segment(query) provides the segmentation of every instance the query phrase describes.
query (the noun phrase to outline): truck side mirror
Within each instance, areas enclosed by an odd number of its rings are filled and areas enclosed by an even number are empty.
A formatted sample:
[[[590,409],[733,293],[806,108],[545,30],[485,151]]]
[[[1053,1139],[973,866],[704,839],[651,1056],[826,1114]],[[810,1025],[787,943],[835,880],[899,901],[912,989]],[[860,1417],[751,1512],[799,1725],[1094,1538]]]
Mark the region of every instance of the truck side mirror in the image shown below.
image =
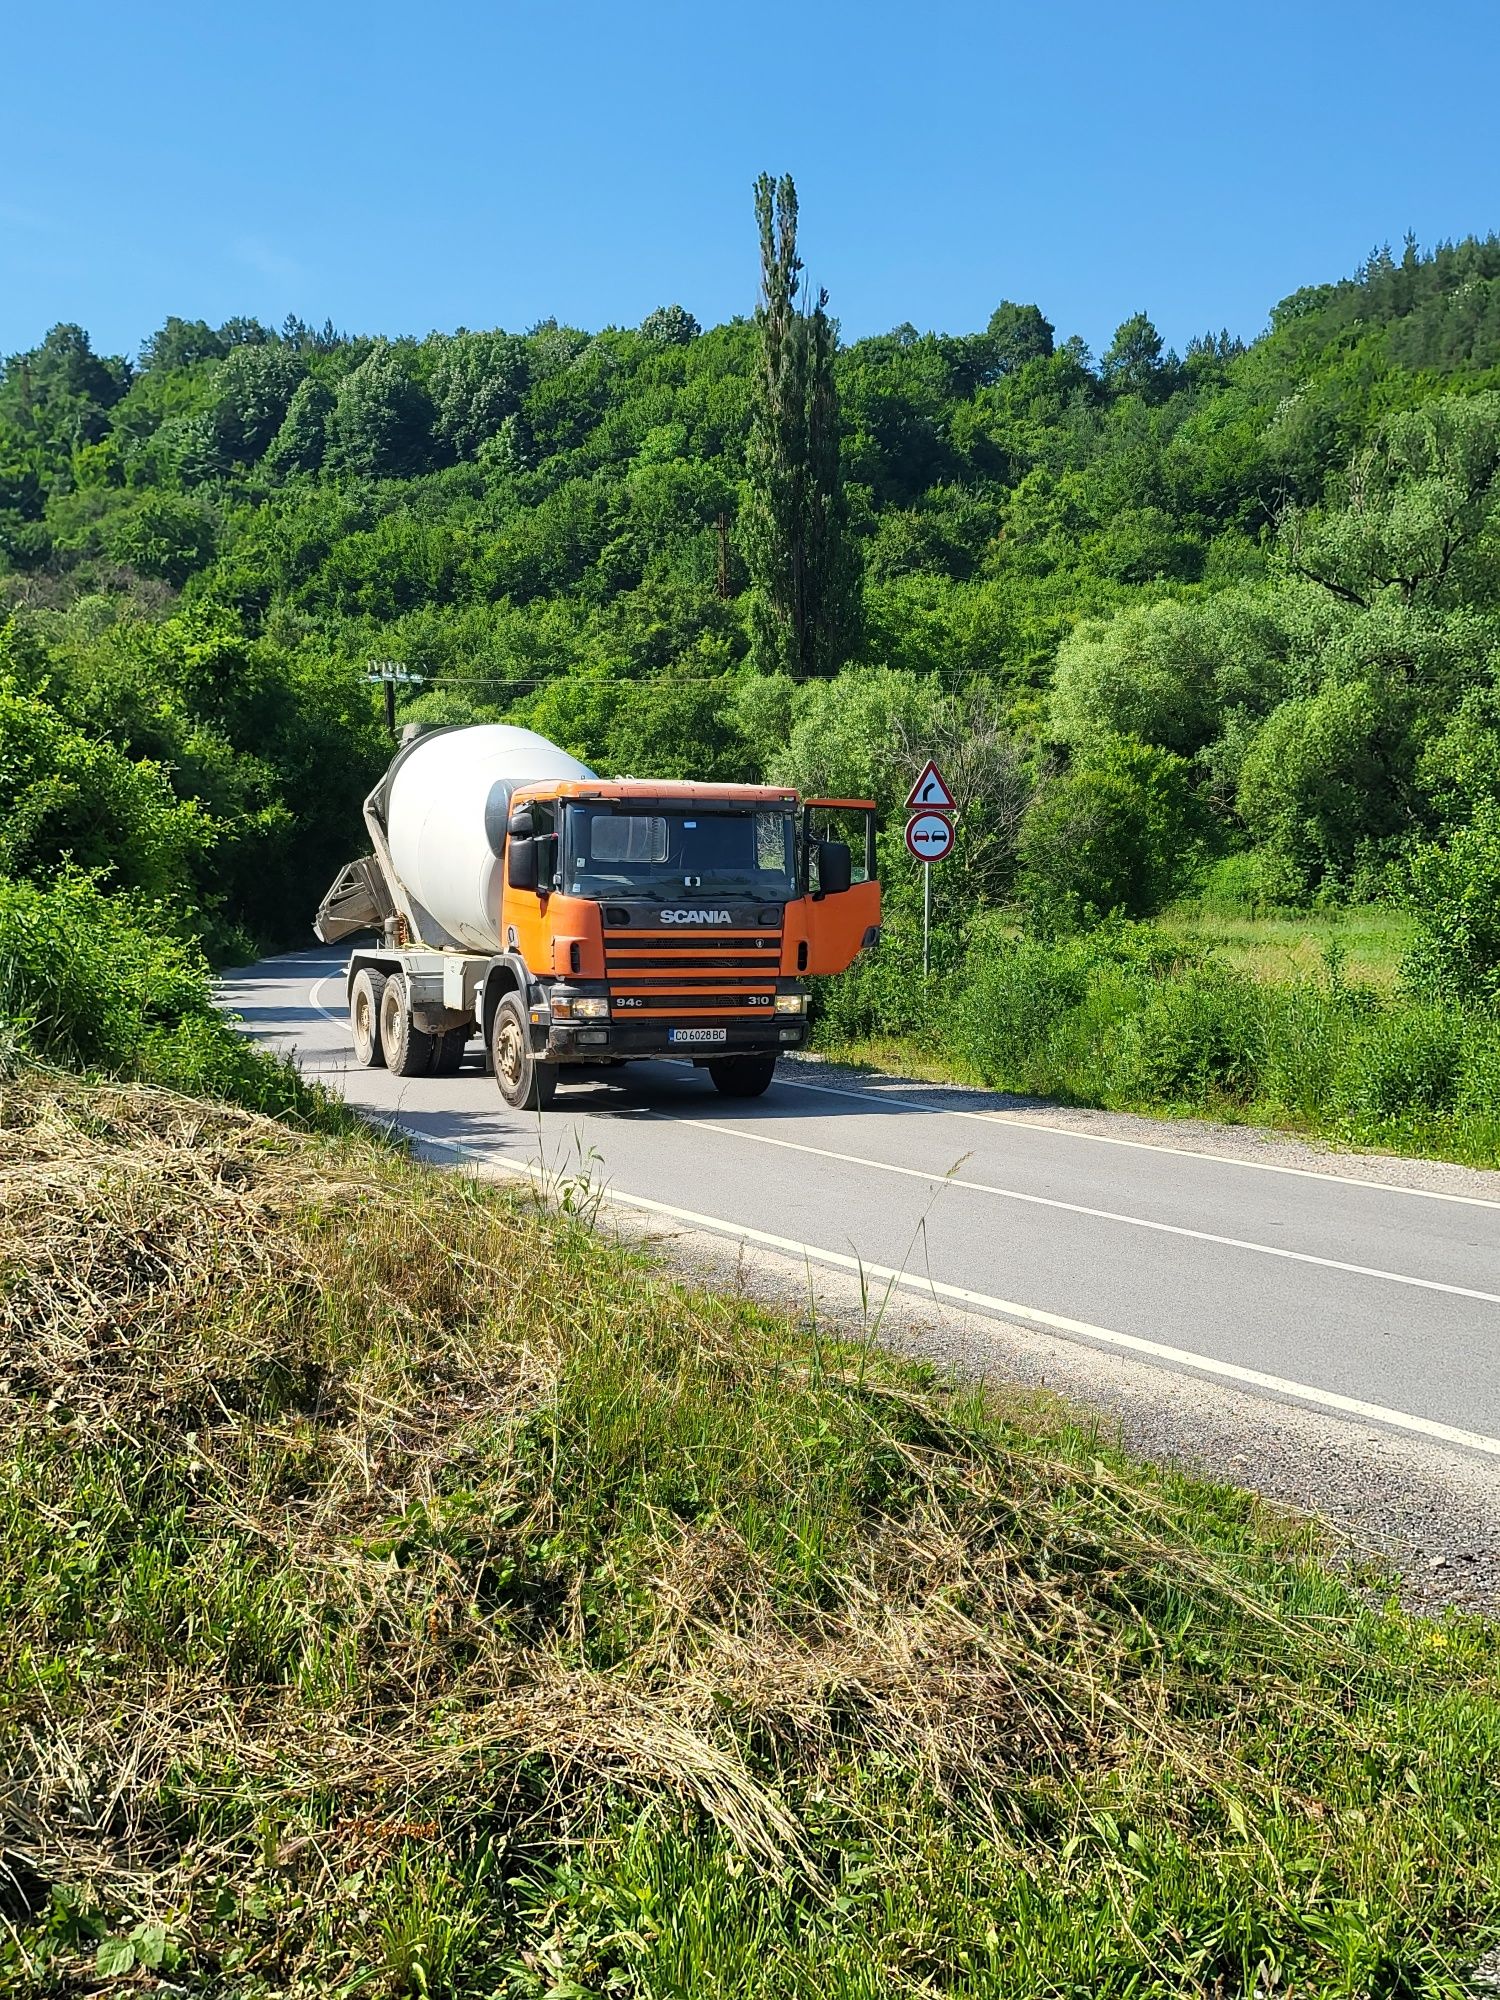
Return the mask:
[[[507,842],[507,883],[510,888],[535,891],[539,880],[537,842],[534,837],[519,837],[513,833]]]
[[[847,843],[837,840],[823,840],[818,843],[818,875],[820,891],[823,895],[836,895],[848,891],[852,884],[852,855]]]

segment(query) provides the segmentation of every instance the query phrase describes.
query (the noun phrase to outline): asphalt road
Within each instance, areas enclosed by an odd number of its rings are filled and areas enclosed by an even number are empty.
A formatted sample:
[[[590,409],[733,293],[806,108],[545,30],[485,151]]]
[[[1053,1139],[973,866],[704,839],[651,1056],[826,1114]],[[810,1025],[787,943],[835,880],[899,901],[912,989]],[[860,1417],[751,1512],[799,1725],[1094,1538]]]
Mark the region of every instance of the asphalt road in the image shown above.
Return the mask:
[[[474,1050],[457,1078],[408,1080],[355,1066],[343,1011],[342,957],[325,950],[271,960],[227,978],[222,997],[256,1038],[294,1052],[304,1071],[450,1157],[584,1181],[633,1210],[864,1277],[875,1299],[890,1286],[1109,1355],[1353,1424],[1406,1435],[1491,1463],[1500,1456],[1500,1198],[1389,1184],[1329,1162],[1330,1170],[1240,1158],[1027,1120],[1001,1108],[955,1108],[917,1087],[903,1096],[820,1084],[810,1066],[786,1062],[766,1097],[745,1104],[718,1097],[706,1074],[669,1061],[585,1072],[540,1119],[509,1112]]]

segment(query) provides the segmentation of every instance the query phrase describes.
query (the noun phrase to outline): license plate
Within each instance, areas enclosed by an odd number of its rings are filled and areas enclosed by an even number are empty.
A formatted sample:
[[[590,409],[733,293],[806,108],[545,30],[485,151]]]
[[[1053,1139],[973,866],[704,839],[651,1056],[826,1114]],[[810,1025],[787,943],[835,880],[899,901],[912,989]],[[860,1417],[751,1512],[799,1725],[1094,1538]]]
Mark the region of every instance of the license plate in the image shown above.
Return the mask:
[[[676,1045],[691,1044],[721,1044],[727,1041],[727,1029],[723,1027],[711,1028],[676,1028],[669,1030],[669,1042]]]

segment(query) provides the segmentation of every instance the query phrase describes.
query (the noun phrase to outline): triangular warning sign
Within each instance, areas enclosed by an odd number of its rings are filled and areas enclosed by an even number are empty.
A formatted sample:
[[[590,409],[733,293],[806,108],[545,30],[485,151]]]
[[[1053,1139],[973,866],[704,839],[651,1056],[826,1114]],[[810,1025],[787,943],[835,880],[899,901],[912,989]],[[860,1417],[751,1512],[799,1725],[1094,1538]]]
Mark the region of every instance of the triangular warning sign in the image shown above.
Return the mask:
[[[934,760],[929,760],[908,796],[906,806],[907,811],[928,810],[954,810],[956,804],[941,773]]]

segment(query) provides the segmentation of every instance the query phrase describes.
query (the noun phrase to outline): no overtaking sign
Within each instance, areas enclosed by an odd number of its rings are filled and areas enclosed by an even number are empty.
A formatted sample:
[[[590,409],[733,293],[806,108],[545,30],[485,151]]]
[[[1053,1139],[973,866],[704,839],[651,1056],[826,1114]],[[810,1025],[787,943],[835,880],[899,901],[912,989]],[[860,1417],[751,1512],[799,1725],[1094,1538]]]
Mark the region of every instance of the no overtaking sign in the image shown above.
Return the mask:
[[[930,864],[944,858],[951,850],[954,840],[954,828],[952,822],[942,812],[926,811],[915,815],[908,821],[905,837],[909,852],[921,863]]]

